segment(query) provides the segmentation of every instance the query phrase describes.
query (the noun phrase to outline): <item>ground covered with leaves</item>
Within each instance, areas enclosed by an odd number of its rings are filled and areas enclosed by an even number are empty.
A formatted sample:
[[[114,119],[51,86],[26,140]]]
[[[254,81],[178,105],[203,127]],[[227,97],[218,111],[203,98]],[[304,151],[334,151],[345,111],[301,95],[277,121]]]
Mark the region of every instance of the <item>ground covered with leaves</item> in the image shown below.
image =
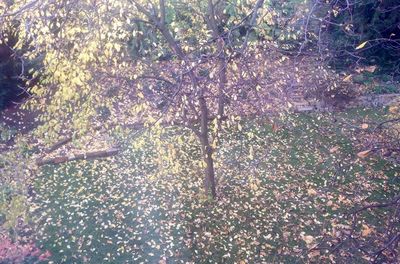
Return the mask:
[[[133,137],[131,130],[114,135],[126,147],[120,155],[102,160],[72,162],[60,165],[44,166],[35,180],[31,211],[36,228],[38,245],[52,254],[50,260],[54,263],[298,263],[310,262],[367,263],[371,260],[367,253],[380,246],[378,237],[385,224],[378,221],[387,211],[369,211],[359,217],[352,236],[366,245],[366,252],[340,247],[346,233],[352,224],[347,214],[369,202],[389,199],[400,192],[399,167],[373,155],[360,157],[356,154],[364,150],[358,139],[363,133],[385,118],[385,111],[358,109],[340,113],[326,114],[294,114],[282,116],[272,124],[265,120],[242,120],[240,126],[221,138],[216,156],[218,181],[218,199],[214,201],[203,195],[202,166],[198,144],[188,131],[171,128],[161,133],[147,133]]]

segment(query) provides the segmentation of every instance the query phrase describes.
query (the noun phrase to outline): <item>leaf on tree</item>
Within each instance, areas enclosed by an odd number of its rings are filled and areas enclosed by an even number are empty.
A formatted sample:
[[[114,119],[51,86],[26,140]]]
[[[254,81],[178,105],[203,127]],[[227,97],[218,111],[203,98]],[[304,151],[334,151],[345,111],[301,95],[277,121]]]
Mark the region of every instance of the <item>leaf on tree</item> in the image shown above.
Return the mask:
[[[343,80],[345,82],[350,82],[352,77],[351,73],[350,75],[346,76]]]
[[[369,41],[366,41],[360,44],[356,47],[356,50],[364,48],[365,46],[368,42]]]

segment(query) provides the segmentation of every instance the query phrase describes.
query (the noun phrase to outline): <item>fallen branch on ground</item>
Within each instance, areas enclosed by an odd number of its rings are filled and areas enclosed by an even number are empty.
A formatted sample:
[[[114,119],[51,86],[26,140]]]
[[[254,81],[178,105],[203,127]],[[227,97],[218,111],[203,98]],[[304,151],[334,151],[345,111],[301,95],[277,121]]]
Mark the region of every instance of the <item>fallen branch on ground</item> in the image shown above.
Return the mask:
[[[72,136],[68,136],[60,140],[53,145],[47,149],[46,148],[45,153],[50,153],[66,144],[70,142],[71,140],[72,142]]]
[[[98,151],[88,152],[80,154],[78,154],[70,156],[67,155],[63,156],[59,156],[52,158],[43,159],[41,158],[37,159],[36,163],[38,166],[42,166],[48,164],[58,164],[76,160],[88,159],[92,159],[108,157],[118,154],[119,150],[120,149],[114,148],[110,148],[110,149]]]

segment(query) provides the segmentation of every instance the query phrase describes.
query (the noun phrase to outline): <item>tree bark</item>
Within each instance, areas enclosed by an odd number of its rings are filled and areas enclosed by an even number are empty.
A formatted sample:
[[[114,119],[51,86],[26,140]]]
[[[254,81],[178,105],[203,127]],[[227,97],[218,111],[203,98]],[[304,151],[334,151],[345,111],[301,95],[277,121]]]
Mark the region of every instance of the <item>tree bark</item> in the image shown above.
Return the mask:
[[[227,57],[225,51],[225,44],[223,38],[221,38],[220,33],[218,29],[218,24],[215,17],[215,7],[212,0],[208,0],[208,16],[209,18],[208,23],[212,33],[213,38],[216,40],[217,44],[218,66],[218,70],[219,74],[218,75],[219,79],[218,88],[218,98],[217,121],[217,134],[221,129],[222,119],[224,115],[224,111],[225,103],[224,93],[227,81]]]
[[[206,102],[202,94],[202,96],[199,99],[201,115],[200,138],[204,160],[206,164],[206,177],[204,183],[207,195],[211,190],[211,194],[214,200],[216,197],[216,191],[215,174],[214,161],[212,156],[213,150],[210,144],[209,139],[208,115],[208,110]]]

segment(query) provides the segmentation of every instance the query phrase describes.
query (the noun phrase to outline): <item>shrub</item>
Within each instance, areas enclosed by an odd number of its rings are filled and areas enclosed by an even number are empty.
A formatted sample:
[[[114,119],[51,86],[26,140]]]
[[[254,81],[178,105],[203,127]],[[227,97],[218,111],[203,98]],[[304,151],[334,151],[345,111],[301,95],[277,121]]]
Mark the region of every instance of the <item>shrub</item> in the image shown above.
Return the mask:
[[[43,252],[32,243],[27,243],[23,244],[18,242],[13,242],[9,237],[2,235],[4,236],[0,236],[0,263],[16,263],[14,264],[24,263],[29,264],[47,260],[51,255],[49,251]]]

